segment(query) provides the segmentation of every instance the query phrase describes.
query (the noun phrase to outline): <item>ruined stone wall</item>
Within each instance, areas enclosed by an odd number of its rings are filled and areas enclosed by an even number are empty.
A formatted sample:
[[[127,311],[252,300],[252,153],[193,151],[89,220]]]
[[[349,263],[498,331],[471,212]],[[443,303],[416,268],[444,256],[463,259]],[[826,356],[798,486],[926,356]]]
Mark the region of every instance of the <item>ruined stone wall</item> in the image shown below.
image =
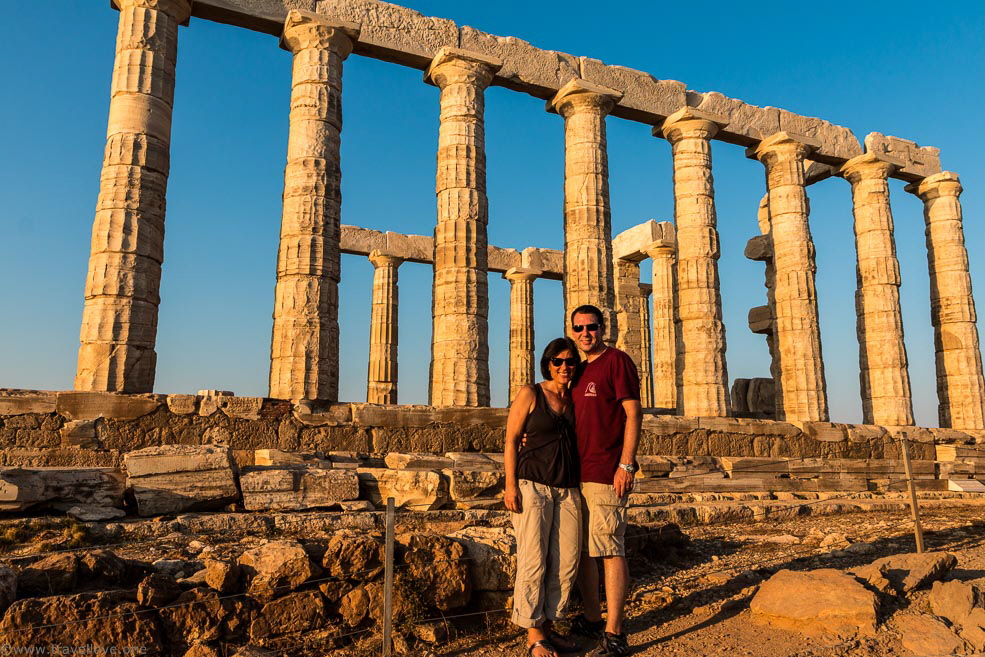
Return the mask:
[[[215,444],[229,446],[240,465],[253,465],[253,449],[274,449],[304,452],[350,451],[373,455],[397,452],[444,454],[448,452],[501,452],[508,409],[378,405],[359,403],[295,403],[253,397],[174,395],[123,395],[107,393],[53,392],[1,390],[0,395],[0,466],[62,466],[115,467],[121,465],[123,453],[151,446],[171,444]],[[906,431],[912,459],[934,460],[934,445],[985,443],[985,432],[961,432],[949,429],[891,428],[821,422],[792,423],[734,418],[694,418],[646,414],[639,449],[643,455],[694,456],[898,458],[898,432]]]

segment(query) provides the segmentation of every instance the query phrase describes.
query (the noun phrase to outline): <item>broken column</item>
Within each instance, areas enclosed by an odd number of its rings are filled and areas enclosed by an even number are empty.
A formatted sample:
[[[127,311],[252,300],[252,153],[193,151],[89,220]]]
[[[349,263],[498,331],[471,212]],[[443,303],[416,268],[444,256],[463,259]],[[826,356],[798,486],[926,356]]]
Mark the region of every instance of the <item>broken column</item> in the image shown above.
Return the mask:
[[[432,353],[430,377],[430,404],[437,406],[488,406],[490,401],[488,359],[487,202],[485,172],[484,118],[484,92],[503,63],[495,57],[444,46],[434,58],[425,75],[425,81],[440,87],[440,120],[436,186],[437,208],[434,247],[433,318]]]
[[[640,372],[641,400],[643,407],[648,408],[653,406],[653,391],[651,331],[650,318],[650,300],[652,293],[652,284],[640,283],[639,287],[641,296],[641,302],[639,308],[639,322],[641,329],[642,346],[641,357],[638,367]]]
[[[963,189],[957,174],[946,171],[929,176],[920,182],[909,185],[906,189],[923,200],[930,279],[931,319],[935,335],[939,422],[942,427],[961,429],[985,429],[985,385],[973,297],[962,224],[962,210],[959,197]]]
[[[502,276],[510,282],[509,393],[509,400],[512,401],[523,386],[532,384],[537,381],[533,315],[533,282],[542,273],[538,270],[519,268],[510,268]]]
[[[155,347],[164,234],[165,208],[177,50],[178,26],[190,17],[190,0],[114,0],[120,11],[106,145],[91,243],[75,390],[144,393],[153,391],[156,361]]]
[[[858,326],[861,394],[863,410],[863,423],[896,426],[914,423],[899,291],[901,281],[893,233],[894,225],[890,202],[888,177],[902,162],[888,156],[869,153],[851,159],[842,166],[841,174],[852,186],[857,265],[856,313]]]
[[[619,333],[614,311],[615,303],[614,277],[612,267],[611,223],[606,142],[605,118],[622,96],[620,92],[576,78],[564,85],[547,105],[547,109],[561,115],[565,121],[565,171],[564,194],[565,236],[563,285],[566,323],[575,308],[583,304],[592,304],[602,310],[606,327],[603,340],[613,347]]]
[[[315,14],[293,10],[288,13],[280,45],[294,54],[289,137],[273,318],[269,395],[279,399],[338,399],[339,338],[338,309],[338,285],[340,278],[340,220],[341,204],[340,135],[342,127],[341,102],[343,60],[350,54],[359,29],[357,25],[329,20]]]
[[[367,257],[374,267],[367,391],[367,402],[379,404],[397,404],[398,354],[398,268],[403,261],[401,258],[385,254],[378,250],[374,250]]]
[[[820,145],[815,139],[780,131],[747,150],[747,155],[762,161],[766,170],[770,232],[775,272],[775,283],[773,291],[776,342],[780,355],[780,375],[777,382],[782,390],[782,407],[778,409],[778,419],[789,421],[828,421],[828,408],[821,350],[815,282],[814,248],[808,223],[809,209],[805,185],[804,158]]]
[[[627,353],[636,365],[641,383],[641,397],[642,395],[642,383],[645,372],[643,368],[643,305],[645,301],[640,285],[640,263],[634,258],[616,258],[615,263],[616,320],[619,328],[616,347]]]
[[[672,144],[674,165],[675,225],[677,236],[677,281],[679,332],[678,339],[679,355],[677,408],[679,413],[691,416],[727,417],[729,409],[725,330],[722,317],[717,261],[720,255],[711,160],[711,139],[729,119],[686,107],[667,118],[653,133],[662,135]]]

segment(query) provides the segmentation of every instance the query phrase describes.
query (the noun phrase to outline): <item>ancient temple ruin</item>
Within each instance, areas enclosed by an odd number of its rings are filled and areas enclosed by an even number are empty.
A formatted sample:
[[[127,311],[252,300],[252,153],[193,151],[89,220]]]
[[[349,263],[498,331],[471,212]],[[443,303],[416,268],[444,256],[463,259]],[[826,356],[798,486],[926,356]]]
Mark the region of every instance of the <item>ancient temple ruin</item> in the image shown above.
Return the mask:
[[[374,265],[368,402],[396,404],[398,269],[404,260],[433,264],[433,330],[430,381],[431,406],[489,406],[487,275],[500,272],[511,284],[510,390],[533,378],[532,283],[538,276],[562,280],[565,309],[589,302],[606,309],[609,338],[633,355],[644,381],[644,405],[687,416],[712,418],[763,412],[761,400],[772,400],[765,416],[790,422],[829,421],[815,289],[814,249],[809,228],[807,186],[833,175],[848,181],[854,205],[858,282],[856,299],[864,424],[904,426],[914,424],[903,334],[888,178],[903,179],[924,207],[941,428],[985,430],[985,388],[959,197],[962,189],[957,173],[941,171],[937,149],[873,132],[860,143],[846,128],[772,107],[763,108],[593,59],[551,51],[372,0],[113,0],[120,13],[107,138],[85,295],[76,391],[152,393],[177,43],[182,30],[200,20],[217,21],[280,36],[280,46],[293,54],[293,80],[272,338],[269,396],[278,400],[338,400],[340,253],[364,254]],[[351,53],[424,70],[424,82],[440,88],[436,189],[438,210],[433,236],[407,236],[342,226],[339,187],[343,65]],[[483,116],[484,91],[490,84],[542,98],[565,134],[564,252],[530,248],[520,252],[488,245]],[[710,140],[734,143],[765,168],[766,194],[759,209],[760,234],[746,245],[746,256],[766,263],[767,304],[749,313],[750,329],[766,336],[772,359],[772,382],[739,380],[729,389],[717,262],[719,254]],[[675,206],[673,223],[648,222],[612,238],[605,134],[608,116],[653,125],[653,135],[672,144]],[[639,262],[652,258],[652,282],[640,284]]]

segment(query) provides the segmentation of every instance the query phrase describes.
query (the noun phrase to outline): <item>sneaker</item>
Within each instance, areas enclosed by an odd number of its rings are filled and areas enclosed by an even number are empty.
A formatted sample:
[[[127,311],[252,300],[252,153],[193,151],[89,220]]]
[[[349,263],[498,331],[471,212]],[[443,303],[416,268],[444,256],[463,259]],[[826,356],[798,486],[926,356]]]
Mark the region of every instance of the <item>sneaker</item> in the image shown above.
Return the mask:
[[[629,654],[629,647],[626,635],[624,633],[620,634],[612,634],[604,631],[599,641],[599,647],[593,655],[611,657],[622,657]]]
[[[605,627],[605,621],[601,619],[597,621],[589,621],[584,614],[580,614],[571,621],[570,626],[572,633],[591,638],[601,638]]]

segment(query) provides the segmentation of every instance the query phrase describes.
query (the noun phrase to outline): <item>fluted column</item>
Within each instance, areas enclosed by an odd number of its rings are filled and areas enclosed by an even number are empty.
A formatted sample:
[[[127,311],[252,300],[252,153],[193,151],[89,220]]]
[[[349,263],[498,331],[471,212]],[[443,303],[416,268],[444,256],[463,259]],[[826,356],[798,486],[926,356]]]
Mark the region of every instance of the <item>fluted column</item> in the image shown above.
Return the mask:
[[[627,353],[636,365],[641,383],[641,396],[642,394],[642,382],[644,375],[642,354],[644,339],[641,307],[644,301],[640,286],[640,265],[638,261],[618,257],[615,262],[615,275],[616,319],[619,329],[616,343],[616,347]]]
[[[615,295],[612,256],[611,214],[609,193],[605,119],[614,105],[622,96],[620,92],[582,80],[573,80],[560,89],[548,105],[548,110],[558,112],[565,120],[565,141],[564,226],[565,238],[563,283],[566,322],[575,308],[584,304],[592,304],[602,310],[606,327],[603,338],[607,344],[615,346],[619,330],[615,313]]]
[[[722,313],[717,262],[720,254],[711,159],[711,139],[728,120],[687,107],[667,118],[653,133],[663,135],[672,145],[674,166],[675,223],[677,238],[677,278],[679,329],[680,367],[678,371],[678,411],[683,415],[723,417],[729,415],[729,391],[725,354],[726,342]]]
[[[941,171],[905,188],[923,199],[930,280],[931,318],[935,335],[937,382],[940,426],[958,429],[985,429],[985,384],[973,296],[962,224],[962,209],[959,199],[962,189],[958,174]]]
[[[81,329],[77,372],[74,385],[76,390],[145,393],[153,391],[156,362],[155,348],[164,235],[165,209],[177,49],[178,26],[190,17],[190,0],[118,0],[114,3],[120,10],[105,152],[93,229]]]
[[[374,267],[370,335],[367,393],[367,402],[379,404],[397,404],[398,362],[397,358],[398,340],[398,269],[403,259],[374,250],[367,257]]]
[[[860,383],[863,411],[863,423],[882,425],[912,425],[914,421],[899,293],[900,275],[893,232],[894,225],[890,202],[888,177],[900,163],[883,156],[866,154],[850,159],[841,169],[841,174],[852,186],[855,237],[857,257],[857,279],[856,308],[859,343]]]
[[[439,142],[437,160],[437,221],[434,236],[433,328],[430,379],[430,404],[437,406],[488,406],[490,398],[488,360],[488,276],[487,230],[488,212],[486,192],[484,128],[484,91],[501,65],[499,59],[446,46],[433,60],[424,79],[441,88]]]
[[[502,276],[510,282],[509,386],[509,400],[513,400],[521,387],[537,382],[533,314],[534,307],[533,298],[533,282],[542,273],[538,270],[518,268],[510,268]]]
[[[652,310],[651,314],[653,359],[652,364],[652,373],[653,407],[665,409],[675,409],[677,405],[676,367],[677,347],[677,332],[675,322],[675,252],[672,244],[655,244],[645,251],[652,260]]]
[[[785,132],[780,132],[764,140],[757,146],[749,148],[746,154],[760,160],[766,167],[771,238],[775,271],[775,285],[774,290],[776,343],[780,353],[780,377],[778,382],[782,390],[782,419],[789,421],[828,421],[828,407],[822,358],[816,294],[814,248],[808,223],[809,209],[805,185],[804,158],[819,145],[815,140]]]
[[[294,53],[289,136],[274,306],[269,387],[272,398],[337,400],[339,359],[338,287],[340,277],[340,224],[341,202],[340,136],[342,127],[341,101],[343,61],[350,53],[358,33],[358,26],[328,20],[313,14],[291,10],[287,16],[280,45]]]
[[[639,287],[642,301],[639,305],[639,319],[642,341],[641,358],[638,364],[638,368],[640,372],[641,396],[641,402],[644,407],[653,407],[653,383],[650,314],[650,299],[652,292],[652,284],[640,283]]]

